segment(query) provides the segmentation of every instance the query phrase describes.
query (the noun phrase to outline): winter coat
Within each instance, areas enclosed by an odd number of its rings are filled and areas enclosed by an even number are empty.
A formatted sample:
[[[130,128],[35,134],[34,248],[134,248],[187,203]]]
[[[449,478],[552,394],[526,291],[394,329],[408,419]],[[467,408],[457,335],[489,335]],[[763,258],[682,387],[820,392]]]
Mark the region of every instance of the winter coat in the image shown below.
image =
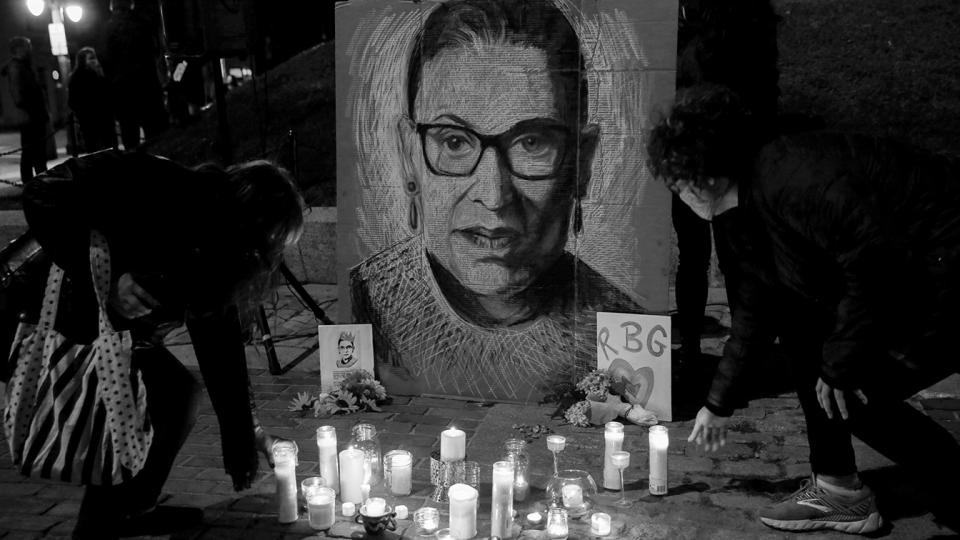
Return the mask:
[[[816,345],[820,357],[803,359],[819,363],[822,379],[837,388],[856,389],[873,363],[888,357],[917,370],[956,370],[960,363],[937,353],[960,320],[955,313],[960,297],[960,161],[925,153],[888,140],[839,133],[812,132],[782,137],[763,147],[756,156],[749,178],[739,179],[739,207],[717,218],[733,245],[741,275],[737,279],[731,332],[706,404],[717,414],[727,415],[744,401],[745,367],[764,356],[776,335]],[[814,314],[811,320],[791,320],[791,313]]]
[[[14,104],[23,114],[20,124],[45,124],[49,118],[46,106],[46,98],[38,80],[31,61],[27,59],[14,57],[2,68],[3,75],[8,78],[11,97]]]
[[[109,242],[113,280],[127,272],[161,304],[147,316],[131,321],[112,316],[116,327],[131,330],[135,342],[150,342],[160,346],[163,331],[186,323],[206,387],[219,420],[225,468],[235,478],[256,473],[257,459],[250,391],[241,327],[236,307],[225,300],[231,291],[221,283],[225,266],[233,262],[228,255],[236,230],[235,217],[220,199],[227,180],[220,172],[197,172],[161,158],[134,152],[104,151],[66,162],[24,185],[23,207],[30,230],[53,261],[64,269],[69,282],[65,281],[56,324],[59,331],[80,342],[89,342],[97,333],[97,307],[89,271],[89,230],[98,229]]]

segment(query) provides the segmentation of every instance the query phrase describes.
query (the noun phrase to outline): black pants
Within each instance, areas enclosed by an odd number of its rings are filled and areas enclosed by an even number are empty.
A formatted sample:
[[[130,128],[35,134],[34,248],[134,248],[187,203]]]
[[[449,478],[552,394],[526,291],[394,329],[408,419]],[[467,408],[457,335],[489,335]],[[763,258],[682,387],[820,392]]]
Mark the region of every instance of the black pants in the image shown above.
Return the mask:
[[[46,122],[32,121],[20,127],[21,152],[20,167],[21,181],[26,182],[33,178],[34,174],[38,174],[47,170],[46,159]]]
[[[731,248],[723,235],[719,234],[716,227],[693,212],[675,193],[672,204],[672,220],[678,239],[678,269],[676,279],[677,316],[678,328],[681,335],[681,344],[685,352],[699,352],[703,321],[709,285],[708,276],[711,253],[711,228],[716,247],[719,264],[726,280],[732,279],[730,273],[732,268],[727,262],[732,261]],[[732,295],[733,288],[727,286],[728,303],[734,302]],[[723,219],[722,214],[717,220]]]
[[[116,535],[116,527],[125,516],[147,510],[156,503],[179,451],[195,424],[199,385],[191,373],[166,348],[160,346],[143,349],[135,349],[133,364],[141,369],[147,393],[148,410],[154,430],[154,436],[147,459],[142,470],[132,479],[119,485],[107,487],[87,486],[80,509],[73,538],[110,538]]]
[[[858,472],[851,436],[855,436],[892,461],[908,470],[912,478],[929,493],[938,504],[956,504],[960,508],[957,488],[960,484],[960,447],[951,434],[934,420],[903,401],[958,370],[956,364],[923,370],[910,368],[891,357],[877,359],[865,375],[860,388],[868,398],[866,406],[849,393],[846,401],[850,413],[848,421],[841,419],[838,410],[830,420],[818,403],[815,388],[819,375],[819,361],[822,355],[822,337],[830,325],[824,325],[819,336],[781,336],[781,340],[791,359],[798,397],[805,415],[812,473],[834,476],[842,476]],[[802,329],[815,334],[809,319]]]

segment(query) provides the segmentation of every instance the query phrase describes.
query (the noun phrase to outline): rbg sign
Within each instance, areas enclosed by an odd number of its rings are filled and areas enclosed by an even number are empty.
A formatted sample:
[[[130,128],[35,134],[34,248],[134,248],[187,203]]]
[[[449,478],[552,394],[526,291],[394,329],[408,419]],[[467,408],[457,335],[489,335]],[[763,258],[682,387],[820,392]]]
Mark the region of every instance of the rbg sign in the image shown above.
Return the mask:
[[[597,313],[597,331],[598,369],[606,369],[627,399],[655,413],[660,420],[668,421],[672,420],[671,401],[671,357],[670,318],[665,316],[613,313]]]

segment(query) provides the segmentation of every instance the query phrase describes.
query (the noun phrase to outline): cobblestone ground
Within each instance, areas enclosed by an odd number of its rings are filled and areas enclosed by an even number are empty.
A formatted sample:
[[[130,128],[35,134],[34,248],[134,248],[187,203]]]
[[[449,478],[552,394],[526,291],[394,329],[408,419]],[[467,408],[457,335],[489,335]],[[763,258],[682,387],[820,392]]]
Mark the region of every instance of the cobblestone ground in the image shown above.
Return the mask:
[[[706,453],[685,441],[691,426],[691,407],[676,407],[679,420],[670,423],[670,493],[664,497],[652,497],[646,493],[647,457],[646,428],[627,426],[625,448],[633,454],[626,474],[627,494],[636,504],[623,511],[610,505],[620,494],[601,492],[597,499],[613,516],[614,538],[732,538],[852,538],[837,532],[788,535],[765,527],[756,520],[756,509],[791,493],[809,472],[802,416],[796,399],[787,393],[756,399],[733,420],[729,443],[718,453]],[[278,376],[268,374],[262,356],[251,355],[252,377],[263,423],[272,434],[296,440],[301,450],[298,477],[317,475],[315,428],[324,424],[336,426],[342,446],[352,425],[360,421],[373,423],[380,431],[383,451],[403,447],[415,454],[414,495],[389,502],[407,505],[412,510],[429,503],[429,452],[438,448],[439,432],[453,424],[467,432],[469,457],[481,464],[481,515],[489,513],[490,465],[502,456],[502,441],[515,432],[515,424],[541,424],[567,437],[567,447],[561,456],[561,468],[581,468],[600,478],[603,438],[601,428],[574,428],[554,418],[555,407],[475,403],[450,399],[398,397],[381,412],[320,419],[287,411],[288,401],[301,391],[316,391],[316,376],[309,373],[310,335],[313,319],[287,297],[275,311],[282,320],[276,322],[291,338],[279,337],[286,348],[280,362],[298,368]],[[362,538],[362,528],[343,516],[326,535],[311,531],[305,517],[290,525],[277,524],[273,474],[265,467],[252,489],[236,494],[222,468],[218,424],[208,400],[204,400],[196,427],[183,448],[165,488],[166,504],[203,508],[205,521],[201,527],[158,538],[271,540],[313,538]],[[0,448],[0,540],[70,538],[83,488],[22,477],[13,469],[5,441]],[[922,498],[897,468],[862,444],[857,444],[857,453],[866,478],[880,494],[881,511],[892,524],[878,535],[890,538],[948,537],[949,531],[938,526],[924,509]],[[544,498],[544,488],[553,466],[543,438],[529,444],[533,489],[527,502],[516,505],[522,516]],[[918,399],[913,402],[960,437],[960,399],[945,397]],[[418,537],[411,520],[399,520],[396,533],[387,533],[383,538]],[[569,538],[591,538],[586,523],[574,520]],[[522,530],[521,538],[545,538],[543,530]],[[484,537],[490,527],[481,520],[479,537]],[[173,337],[174,346],[183,346],[183,336]]]

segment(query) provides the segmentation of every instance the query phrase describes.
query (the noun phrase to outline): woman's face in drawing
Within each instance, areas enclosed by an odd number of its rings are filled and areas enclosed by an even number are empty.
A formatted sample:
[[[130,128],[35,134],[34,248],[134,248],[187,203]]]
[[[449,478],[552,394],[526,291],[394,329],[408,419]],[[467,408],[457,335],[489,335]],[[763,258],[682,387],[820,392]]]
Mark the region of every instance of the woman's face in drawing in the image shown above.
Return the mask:
[[[338,353],[341,360],[345,361],[351,358],[354,352],[354,345],[352,342],[345,340],[340,340],[338,343]]]
[[[574,195],[577,117],[566,113],[566,103],[558,105],[544,50],[512,44],[500,44],[442,50],[424,64],[415,107],[416,133],[405,133],[407,157],[420,182],[425,246],[431,255],[467,288],[480,295],[513,294],[526,288],[563,253]]]

